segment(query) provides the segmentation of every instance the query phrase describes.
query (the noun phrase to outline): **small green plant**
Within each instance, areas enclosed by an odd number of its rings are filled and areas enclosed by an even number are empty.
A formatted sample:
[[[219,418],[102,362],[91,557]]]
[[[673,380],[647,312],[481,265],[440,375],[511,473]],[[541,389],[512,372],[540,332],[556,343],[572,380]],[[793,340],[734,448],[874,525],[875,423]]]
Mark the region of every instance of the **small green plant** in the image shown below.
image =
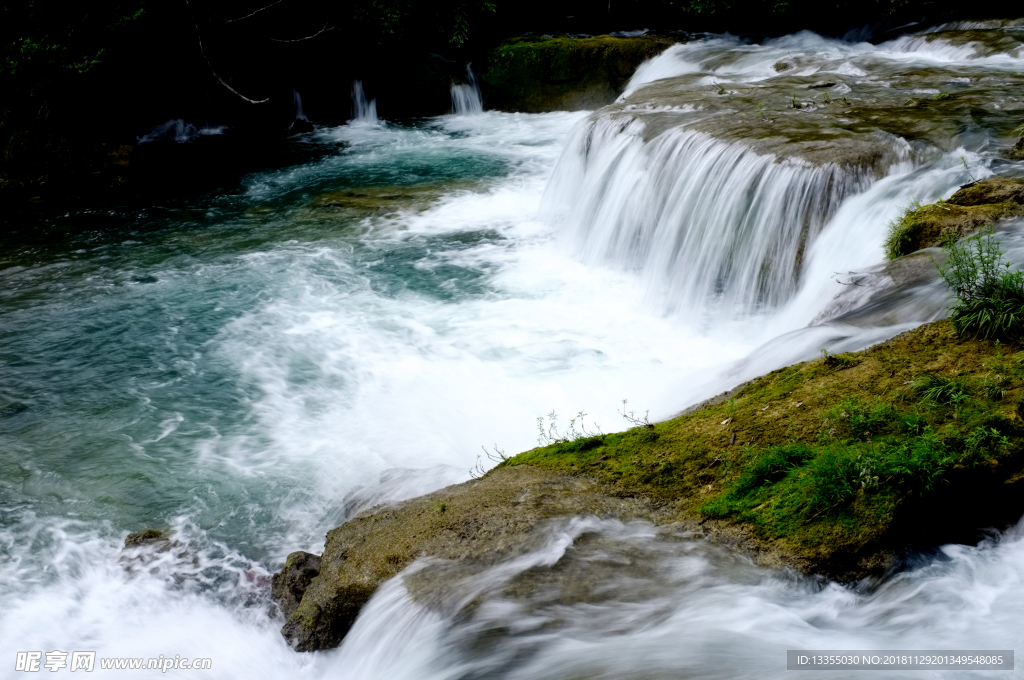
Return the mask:
[[[658,437],[654,424],[648,420],[649,411],[645,411],[643,417],[638,417],[634,411],[626,411],[627,400],[623,399],[622,402],[623,408],[619,413],[632,427],[626,431],[633,441],[637,443],[646,443],[655,441]]]
[[[548,421],[546,425],[544,416],[537,418],[538,442],[541,446],[558,445],[565,450],[572,451],[581,451],[600,445],[603,434],[598,425],[594,424],[594,432],[588,431],[585,425],[585,418],[587,414],[581,410],[576,416],[569,421],[568,428],[565,432],[560,432],[557,423],[558,417],[554,410],[547,415]],[[579,423],[579,429],[575,428]]]
[[[933,95],[932,99],[938,101],[942,101],[947,100],[951,98],[951,94],[945,93],[940,92]]]
[[[878,400],[870,404],[865,404],[854,397],[847,397],[825,413],[825,425],[830,426],[829,433],[847,441],[858,441],[867,440],[896,428],[898,415],[892,406],[884,401]]]
[[[912,251],[914,231],[914,226],[911,216],[922,207],[921,203],[915,199],[902,208],[899,216],[888,223],[886,239],[883,244],[884,251],[887,259],[896,259]]]
[[[968,176],[971,180],[972,183],[979,181],[970,173],[969,164],[965,156],[961,156],[960,159],[963,166],[967,172]]]
[[[826,367],[834,369],[849,368],[857,363],[855,359],[845,356],[832,354],[826,349],[822,347],[821,352],[823,363]]]
[[[764,106],[763,102],[759,102],[757,105],[758,112],[761,117],[763,122],[768,123],[772,122],[767,116],[764,111]]]
[[[923,374],[912,384],[915,391],[923,399],[939,405],[958,407],[970,400],[970,393],[967,379],[961,376],[950,378],[946,378],[931,374]]]
[[[964,441],[964,451],[963,462],[975,465],[995,457],[1005,452],[1010,447],[1010,440],[996,428],[977,426],[968,434]]]
[[[943,232],[942,231],[940,245],[943,249],[948,250],[954,246],[959,240],[959,235],[953,230],[947,230]]]
[[[998,242],[989,231],[948,248],[949,256],[945,267],[940,267],[940,274],[952,291],[955,301],[950,310],[950,317],[960,335],[969,333],[985,338],[1020,338],[1024,333],[1024,272],[1011,270],[1009,262],[1005,261]]]
[[[746,494],[760,487],[778,482],[791,470],[803,464],[814,455],[813,451],[803,443],[799,442],[771,448],[758,456],[746,467],[733,487],[733,493],[738,497]]]
[[[486,456],[492,463],[500,464],[509,460],[509,458],[504,452],[499,450],[495,443],[493,452],[489,451],[485,446],[480,446]],[[478,453],[476,464],[469,471],[472,478],[477,479],[482,478],[488,471],[484,466],[483,459]]]
[[[830,103],[830,96],[828,92],[824,92],[824,102],[826,105]]]

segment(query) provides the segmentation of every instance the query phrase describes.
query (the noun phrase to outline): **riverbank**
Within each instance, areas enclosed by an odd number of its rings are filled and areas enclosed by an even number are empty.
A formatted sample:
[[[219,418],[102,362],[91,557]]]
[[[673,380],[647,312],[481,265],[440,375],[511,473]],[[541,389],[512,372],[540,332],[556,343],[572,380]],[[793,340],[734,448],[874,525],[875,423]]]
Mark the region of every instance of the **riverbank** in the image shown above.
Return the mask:
[[[774,371],[676,418],[652,425],[633,415],[635,426],[621,433],[591,436],[576,432],[502,462],[486,476],[394,506],[369,511],[329,533],[319,572],[296,605],[286,606],[283,634],[299,651],[336,646],[378,586],[421,558],[427,565],[405,584],[415,599],[418,588],[440,588],[430,569],[472,572],[529,551],[545,522],[557,517],[584,515],[680,526],[748,552],[757,563],[852,581],[899,568],[904,554],[948,542],[976,542],[989,527],[1005,528],[1024,512],[1024,445],[1021,435],[1024,353],[1015,345],[955,336],[952,324],[944,320],[910,331],[862,352],[833,355]],[[289,580],[293,557],[276,580]]]

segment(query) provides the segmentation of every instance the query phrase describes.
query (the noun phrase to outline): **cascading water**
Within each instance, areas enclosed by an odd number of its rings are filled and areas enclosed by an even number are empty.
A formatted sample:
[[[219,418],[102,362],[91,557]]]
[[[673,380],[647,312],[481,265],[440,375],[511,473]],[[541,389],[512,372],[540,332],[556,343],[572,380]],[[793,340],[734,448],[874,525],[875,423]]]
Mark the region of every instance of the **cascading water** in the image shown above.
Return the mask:
[[[302,98],[298,91],[293,91],[293,100],[295,111],[295,120],[308,121],[303,109]]]
[[[352,110],[353,118],[351,122],[355,122],[369,124],[377,124],[379,121],[377,114],[376,99],[367,101],[361,81],[357,80],[352,83]]]
[[[567,229],[576,249],[590,263],[610,260],[640,273],[649,294],[668,301],[670,310],[693,313],[709,309],[709,303],[747,313],[785,301],[796,292],[803,252],[846,197],[867,187],[871,177],[834,166],[814,167],[797,159],[778,162],[771,156],[760,156],[741,145],[724,143],[700,133],[676,128],[645,144],[641,125],[624,126],[613,120],[596,119],[576,131],[548,189],[546,215],[568,214]]]
[[[469,64],[467,64],[466,72],[467,83],[451,83],[452,113],[456,115],[472,115],[482,113],[483,109],[482,96],[475,77]]]
[[[339,649],[299,655],[286,646],[268,600],[269,576],[293,549],[321,550],[325,533],[361,507],[406,498],[464,479],[482,443],[513,452],[531,447],[536,415],[585,409],[607,430],[615,429],[619,399],[660,418],[755,375],[818,353],[863,347],[942,313],[943,291],[933,279],[885,298],[841,286],[851,270],[878,278],[885,224],[910,200],[946,197],[967,179],[963,155],[975,176],[1023,169],[999,158],[990,129],[959,124],[951,146],[903,142],[892,132],[868,139],[876,155],[829,150],[836,162],[744,142],[735,128],[720,137],[706,129],[709,111],[674,103],[645,108],[636,101],[654,71],[702,82],[709,95],[797,69],[820,81],[894,81],[902,70],[945,67],[935,79],[971,78],[963,96],[1013,97],[1011,57],[975,57],[957,63],[931,41],[921,53],[834,41],[804,34],[756,46],[721,37],[679,46],[639,70],[624,102],[591,118],[583,114],[447,116],[410,125],[350,125],[312,132],[304,142],[333,150],[314,162],[250,175],[237,193],[173,202],[132,213],[72,216],[41,226],[53,239],[2,251],[0,300],[0,637],[9,665],[17,651],[96,651],[99,657],[208,656],[216,678],[784,678],[786,648],[1024,648],[1024,543],[1020,527],[977,547],[948,546],[879,586],[850,588],[754,566],[740,555],[675,530],[579,518],[553,523],[541,548],[468,579],[452,579],[449,599],[427,608],[396,577],[377,593]],[[152,526],[174,529],[174,543],[166,552],[121,551],[126,533]],[[720,122],[752,119],[757,132],[780,130],[746,103]],[[1019,221],[1000,232],[1012,260],[1024,263]],[[355,121],[376,122],[375,108],[353,84]],[[962,677],[962,673],[918,672],[880,674],[887,678]],[[985,125],[998,125],[1006,109],[988,106]]]

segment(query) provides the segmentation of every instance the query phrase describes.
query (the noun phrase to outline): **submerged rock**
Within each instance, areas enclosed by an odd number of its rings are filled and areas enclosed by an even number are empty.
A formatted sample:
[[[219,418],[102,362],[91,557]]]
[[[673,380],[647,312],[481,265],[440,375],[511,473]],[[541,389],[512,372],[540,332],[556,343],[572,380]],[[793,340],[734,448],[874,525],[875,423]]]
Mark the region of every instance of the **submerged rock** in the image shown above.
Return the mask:
[[[125,538],[124,548],[129,549],[138,548],[146,546],[166,550],[171,544],[172,532],[152,528],[131,533]]]
[[[176,540],[173,531],[151,528],[128,534],[125,540],[124,547],[118,561],[129,574],[133,574],[140,570],[147,569],[154,573],[154,565],[163,560],[176,560],[181,558],[185,555],[186,547]]]

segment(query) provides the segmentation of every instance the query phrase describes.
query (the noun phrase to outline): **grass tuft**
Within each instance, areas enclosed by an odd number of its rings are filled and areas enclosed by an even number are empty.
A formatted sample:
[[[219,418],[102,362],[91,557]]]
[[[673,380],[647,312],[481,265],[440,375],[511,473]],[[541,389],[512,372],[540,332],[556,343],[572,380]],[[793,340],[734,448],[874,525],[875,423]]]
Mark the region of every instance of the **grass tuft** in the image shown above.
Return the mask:
[[[949,257],[945,267],[940,268],[940,273],[954,294],[955,302],[950,308],[951,318],[958,332],[988,339],[993,338],[1012,339],[1024,336],[1024,272],[1011,269],[1010,263],[1005,260],[998,242],[989,231],[948,247]]]
[[[913,200],[901,210],[900,216],[888,223],[887,234],[883,245],[886,259],[896,259],[910,252],[913,239],[914,226],[911,218],[914,213],[922,208],[922,204],[918,200]]]

